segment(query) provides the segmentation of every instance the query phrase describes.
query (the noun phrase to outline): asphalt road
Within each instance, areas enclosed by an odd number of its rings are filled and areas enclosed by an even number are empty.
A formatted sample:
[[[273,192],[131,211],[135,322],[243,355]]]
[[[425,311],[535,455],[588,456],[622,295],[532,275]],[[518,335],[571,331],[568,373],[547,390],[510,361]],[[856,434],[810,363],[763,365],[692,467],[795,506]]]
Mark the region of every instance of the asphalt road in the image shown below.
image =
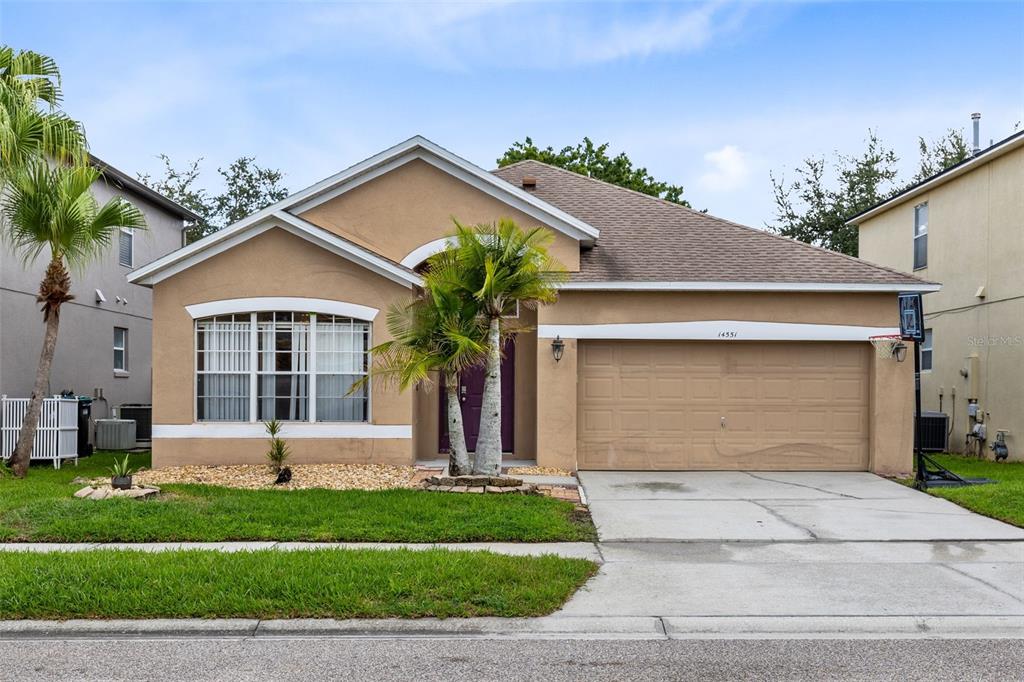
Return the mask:
[[[711,640],[661,641],[418,639],[247,639],[133,640],[41,640],[0,642],[0,680],[35,680],[319,680],[511,680],[542,679],[548,682],[567,680],[780,680],[1024,680],[1024,646],[1013,640]]]

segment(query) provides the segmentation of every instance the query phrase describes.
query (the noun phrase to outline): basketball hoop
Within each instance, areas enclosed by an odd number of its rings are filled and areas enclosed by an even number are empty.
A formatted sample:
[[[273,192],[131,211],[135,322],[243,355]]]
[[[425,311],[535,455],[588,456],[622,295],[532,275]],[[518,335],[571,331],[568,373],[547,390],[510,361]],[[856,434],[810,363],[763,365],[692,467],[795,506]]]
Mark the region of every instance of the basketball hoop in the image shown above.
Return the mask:
[[[872,344],[879,359],[887,359],[895,356],[897,348],[901,345],[902,339],[899,334],[888,334],[884,335],[877,335],[869,337],[869,340]]]

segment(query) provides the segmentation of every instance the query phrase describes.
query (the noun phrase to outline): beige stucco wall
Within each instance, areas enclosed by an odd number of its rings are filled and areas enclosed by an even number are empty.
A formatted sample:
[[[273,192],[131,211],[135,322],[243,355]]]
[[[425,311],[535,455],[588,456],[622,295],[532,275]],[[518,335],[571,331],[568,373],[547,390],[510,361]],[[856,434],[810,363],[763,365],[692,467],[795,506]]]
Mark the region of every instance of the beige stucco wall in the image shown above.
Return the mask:
[[[644,292],[563,292],[557,304],[539,310],[539,324],[601,324],[714,320],[731,320],[892,327],[899,323],[895,294]],[[552,357],[549,338],[540,337],[537,343],[538,373],[538,412],[537,465],[574,469],[576,465],[577,389],[577,343],[569,338],[561,362],[555,363]],[[909,364],[888,360],[872,363],[871,437],[872,441],[871,469],[880,473],[905,472],[911,470],[912,434],[908,429],[913,408],[912,375]]]
[[[962,450],[968,425],[967,406],[969,380],[960,374],[972,352],[980,357],[978,402],[987,414],[990,441],[999,427],[1010,431],[1007,441],[1012,459],[1021,459],[1024,454],[1024,331],[1024,241],[1024,148],[1019,148],[860,224],[860,256],[867,260],[909,272],[913,262],[912,241],[915,205],[929,202],[928,266],[914,273],[943,285],[941,291],[925,296],[926,327],[933,329],[933,369],[922,376],[923,409],[941,410],[954,417],[950,449]],[[986,286],[984,299],[975,296],[979,286]]]
[[[522,228],[549,226],[457,179],[430,164],[417,159],[309,210],[301,215],[304,219],[352,240],[399,263],[420,246],[450,234],[454,231],[453,217],[464,224],[491,223],[503,218],[512,218]],[[554,230],[555,238],[550,248],[552,254],[571,271],[579,271],[579,246],[576,240]]]
[[[154,286],[153,381],[154,424],[167,425],[193,424],[194,414],[194,323],[184,306],[226,299],[272,296],[320,298],[344,301],[382,309],[372,326],[372,344],[388,340],[384,311],[389,302],[411,297],[411,290],[354,264],[283,230],[272,229]],[[205,457],[207,462],[248,461],[261,458],[265,443],[258,439],[217,439],[213,448],[203,439],[157,439],[153,441],[153,466],[193,463]],[[296,461],[366,461],[367,454],[390,461],[412,462],[412,443],[408,441],[349,439],[340,442],[314,439],[292,439]],[[372,386],[371,422],[375,424],[412,424],[412,397],[380,385]]]

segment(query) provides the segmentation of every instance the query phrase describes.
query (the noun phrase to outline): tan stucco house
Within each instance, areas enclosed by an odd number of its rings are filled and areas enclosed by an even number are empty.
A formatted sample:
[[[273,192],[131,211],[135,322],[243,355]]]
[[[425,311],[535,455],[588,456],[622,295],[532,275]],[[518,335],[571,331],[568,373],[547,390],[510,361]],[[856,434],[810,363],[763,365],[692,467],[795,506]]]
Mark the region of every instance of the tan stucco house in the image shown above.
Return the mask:
[[[412,297],[422,282],[416,268],[446,243],[454,217],[464,223],[491,222],[506,216],[526,226],[543,225],[556,235],[551,251],[572,272],[556,304],[520,313],[534,330],[519,335],[504,359],[506,430],[502,438],[509,457],[570,469],[910,470],[912,440],[912,366],[874,354],[868,337],[896,331],[896,292],[938,289],[919,278],[773,235],[529,160],[488,172],[421,137],[412,138],[135,272],[132,280],[154,288],[154,465],[262,462],[266,445],[262,419],[282,418],[295,461],[408,463],[437,458],[447,445],[440,424],[440,391],[427,385],[402,394],[379,384],[350,396],[349,387],[371,367],[367,349],[388,338],[384,320],[389,304]],[[467,376],[461,389],[470,415],[479,383]],[[552,341],[562,339],[565,353],[556,362]]]
[[[944,412],[950,419],[949,448],[954,451],[978,451],[993,456],[989,448],[999,430],[1005,430],[1010,459],[1021,459],[1024,446],[1024,132],[1020,132],[981,150],[975,133],[975,153],[965,161],[919,183],[855,217],[850,222],[859,226],[859,254],[863,259],[942,283],[942,290],[924,298],[926,335],[922,360],[922,388],[923,410]],[[985,435],[985,440],[965,437],[971,432]]]

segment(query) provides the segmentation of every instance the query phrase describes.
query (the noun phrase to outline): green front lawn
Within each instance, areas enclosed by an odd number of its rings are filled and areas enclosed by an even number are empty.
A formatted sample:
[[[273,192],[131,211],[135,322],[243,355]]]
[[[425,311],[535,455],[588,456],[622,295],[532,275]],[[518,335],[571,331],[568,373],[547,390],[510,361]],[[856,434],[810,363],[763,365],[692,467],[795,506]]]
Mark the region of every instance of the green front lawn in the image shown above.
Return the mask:
[[[272,618],[368,618],[401,617],[539,616],[553,612],[598,569],[591,561],[550,556],[534,557],[506,556],[483,552],[457,552],[441,550],[330,550],[238,552],[196,551],[149,552],[104,550],[56,554],[0,553],[0,619],[139,618],[202,618],[225,617]]]
[[[101,453],[56,471],[48,467],[32,467],[26,479],[0,478],[0,541],[98,542],[217,541],[250,540],[313,541],[448,542],[489,541],[533,542],[594,540],[597,536],[588,517],[577,514],[572,503],[538,496],[444,494],[402,489],[384,491],[282,490],[244,490],[194,485],[166,485],[160,498],[143,500],[119,499],[96,501],[74,499],[72,494],[82,486],[70,482],[76,477],[104,477],[116,453]],[[149,466],[149,454],[132,455],[134,467]]]
[[[1019,526],[1024,527],[1024,462],[999,463],[955,455],[937,455],[932,457],[944,467],[964,478],[989,478],[998,483],[957,488],[931,488],[927,491],[936,496],[944,498],[975,512]]]

